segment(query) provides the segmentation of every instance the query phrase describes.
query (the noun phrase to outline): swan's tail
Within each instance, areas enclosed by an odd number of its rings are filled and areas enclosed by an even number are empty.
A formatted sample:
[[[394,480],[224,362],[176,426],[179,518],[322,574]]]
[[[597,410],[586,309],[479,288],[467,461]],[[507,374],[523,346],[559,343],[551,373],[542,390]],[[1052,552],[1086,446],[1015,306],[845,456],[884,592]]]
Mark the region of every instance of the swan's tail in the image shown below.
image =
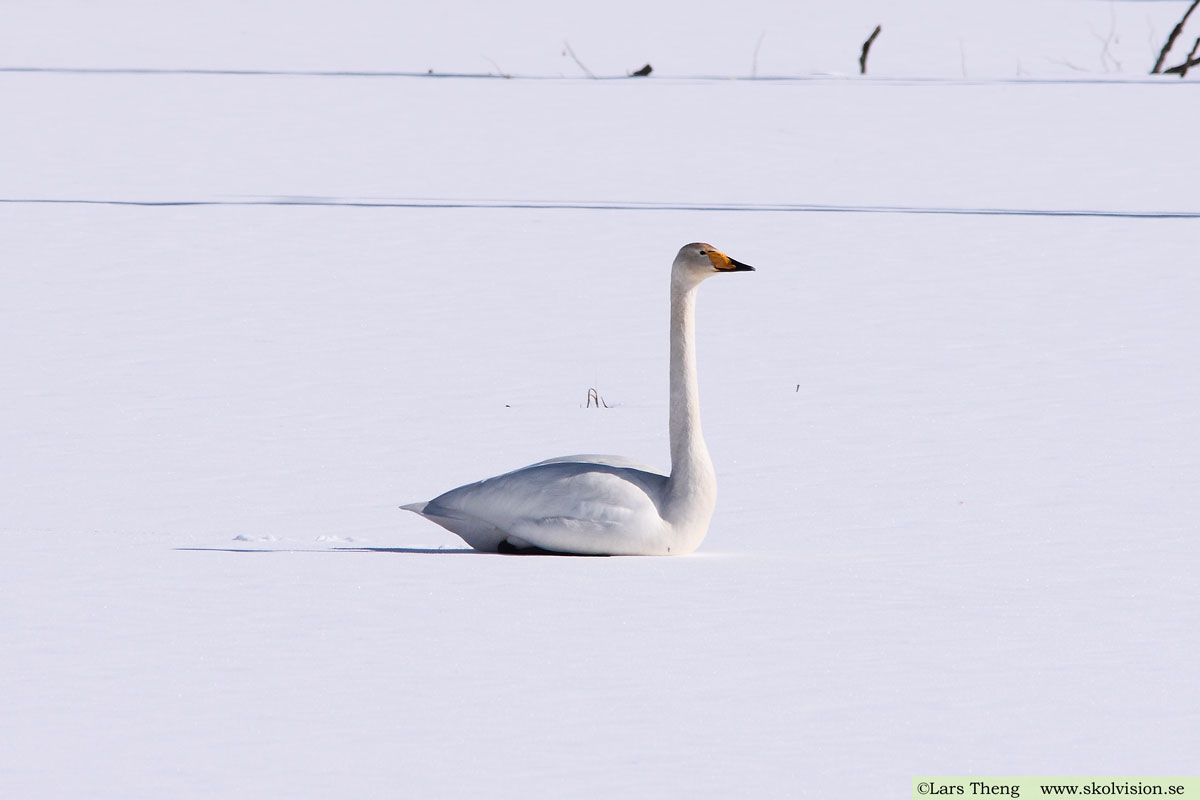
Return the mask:
[[[499,543],[506,538],[506,534],[491,524],[462,512],[447,508],[433,501],[404,504],[401,509],[411,511],[457,535],[476,549],[493,552],[497,550]]]

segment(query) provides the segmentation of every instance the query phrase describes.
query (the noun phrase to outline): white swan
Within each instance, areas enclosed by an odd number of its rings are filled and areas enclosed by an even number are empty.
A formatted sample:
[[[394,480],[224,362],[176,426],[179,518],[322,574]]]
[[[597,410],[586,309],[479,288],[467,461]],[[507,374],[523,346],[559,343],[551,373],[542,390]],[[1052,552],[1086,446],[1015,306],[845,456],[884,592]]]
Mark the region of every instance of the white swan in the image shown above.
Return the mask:
[[[715,504],[717,479],[701,432],[694,336],[695,291],[703,280],[718,273],[754,270],[705,243],[691,243],[680,249],[671,272],[670,383],[669,427],[672,468],[669,476],[619,456],[580,455],[556,458],[449,491],[430,501],[402,506],[455,533],[475,549],[496,552],[539,552],[605,555],[679,555],[694,552],[705,536]]]

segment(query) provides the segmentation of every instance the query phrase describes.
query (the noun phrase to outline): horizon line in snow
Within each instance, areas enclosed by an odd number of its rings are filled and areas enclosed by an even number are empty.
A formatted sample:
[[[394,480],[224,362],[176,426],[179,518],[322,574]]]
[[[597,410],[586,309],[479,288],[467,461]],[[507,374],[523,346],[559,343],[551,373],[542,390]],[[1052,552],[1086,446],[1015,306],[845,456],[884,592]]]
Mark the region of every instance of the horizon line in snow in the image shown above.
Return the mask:
[[[911,206],[899,205],[703,203],[669,202],[516,200],[421,198],[358,199],[314,196],[284,196],[229,199],[159,200],[66,198],[0,198],[0,204],[62,204],[148,207],[273,206],[376,208],[580,210],[749,212],[798,213],[845,213],[998,216],[1089,217],[1143,219],[1200,219],[1200,211],[1159,210],[1155,211],[1129,210]]]
[[[526,75],[489,72],[451,72],[395,70],[223,68],[151,67],[78,67],[0,66],[0,73],[53,74],[226,76],[268,76],[367,78],[408,78],[549,81],[623,81],[782,82],[808,82],[831,81],[864,83],[974,85],[1013,84],[1096,84],[1191,85],[1177,80],[1176,75],[1152,75],[1088,74],[1072,76],[1033,76],[968,78],[962,77],[863,75],[849,73],[827,72],[787,75],[683,75],[661,74],[642,76],[628,74],[616,75]]]

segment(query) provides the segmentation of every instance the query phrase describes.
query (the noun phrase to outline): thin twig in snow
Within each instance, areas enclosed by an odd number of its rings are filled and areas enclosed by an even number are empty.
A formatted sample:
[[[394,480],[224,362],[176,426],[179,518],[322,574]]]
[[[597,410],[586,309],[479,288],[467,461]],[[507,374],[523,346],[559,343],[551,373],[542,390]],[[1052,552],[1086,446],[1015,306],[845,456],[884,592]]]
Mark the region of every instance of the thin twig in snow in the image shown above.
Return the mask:
[[[1157,41],[1157,34],[1151,14],[1146,14],[1147,34],[1148,37],[1147,42],[1152,51]]]
[[[490,63],[496,70],[500,77],[507,79],[509,79],[513,76],[504,72],[502,68],[493,60],[485,55],[481,57]]]
[[[753,53],[751,77],[756,78],[757,77],[758,57],[760,48],[766,32],[765,29],[758,38]]]
[[[1119,44],[1119,38],[1116,33],[1116,23],[1115,8],[1110,3],[1110,30],[1107,36],[1100,36],[1089,23],[1089,29],[1092,34],[1102,45],[1100,60],[1105,73],[1110,72],[1109,60],[1115,65],[1117,73],[1121,71],[1121,63],[1112,54],[1110,48],[1112,44]]]
[[[1078,72],[1090,72],[1090,70],[1076,65],[1068,61],[1053,59],[1046,57],[1042,57],[1048,62],[1056,65],[1063,66]]]
[[[605,408],[610,408],[599,394],[595,388],[589,388],[587,400],[587,408],[591,408],[594,401],[596,408],[604,407]]]
[[[565,51],[575,62],[585,74],[588,78],[595,79],[596,77],[578,58],[568,42],[564,40]]]

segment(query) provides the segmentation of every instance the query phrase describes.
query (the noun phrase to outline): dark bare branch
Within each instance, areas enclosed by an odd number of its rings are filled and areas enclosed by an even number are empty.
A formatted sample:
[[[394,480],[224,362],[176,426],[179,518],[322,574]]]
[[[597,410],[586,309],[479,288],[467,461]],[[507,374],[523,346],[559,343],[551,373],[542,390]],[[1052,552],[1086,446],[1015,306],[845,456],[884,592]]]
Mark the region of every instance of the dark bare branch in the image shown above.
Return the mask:
[[[1193,46],[1186,60],[1181,66],[1180,79],[1185,78],[1191,65],[1197,63],[1200,59],[1195,58],[1198,50],[1200,50],[1200,37],[1198,37]]]
[[[1188,60],[1183,63],[1170,68],[1163,71],[1163,74],[1177,74],[1182,77],[1185,76],[1190,68],[1200,66],[1200,57],[1194,56],[1197,51],[1194,45],[1192,53],[1189,55]]]
[[[861,55],[859,60],[860,66],[860,74],[866,74],[866,65],[870,47],[874,41],[881,32],[881,26],[877,26],[867,40],[863,43]],[[1200,0],[1196,1],[1200,4]]]
[[[1162,70],[1163,64],[1170,50],[1178,37],[1182,32],[1185,25],[1189,17],[1192,13],[1200,4],[1200,0],[1194,0],[1182,17],[1178,24],[1174,27],[1165,43],[1150,74],[1159,74]],[[1171,72],[1174,70],[1169,70],[1166,72]]]

